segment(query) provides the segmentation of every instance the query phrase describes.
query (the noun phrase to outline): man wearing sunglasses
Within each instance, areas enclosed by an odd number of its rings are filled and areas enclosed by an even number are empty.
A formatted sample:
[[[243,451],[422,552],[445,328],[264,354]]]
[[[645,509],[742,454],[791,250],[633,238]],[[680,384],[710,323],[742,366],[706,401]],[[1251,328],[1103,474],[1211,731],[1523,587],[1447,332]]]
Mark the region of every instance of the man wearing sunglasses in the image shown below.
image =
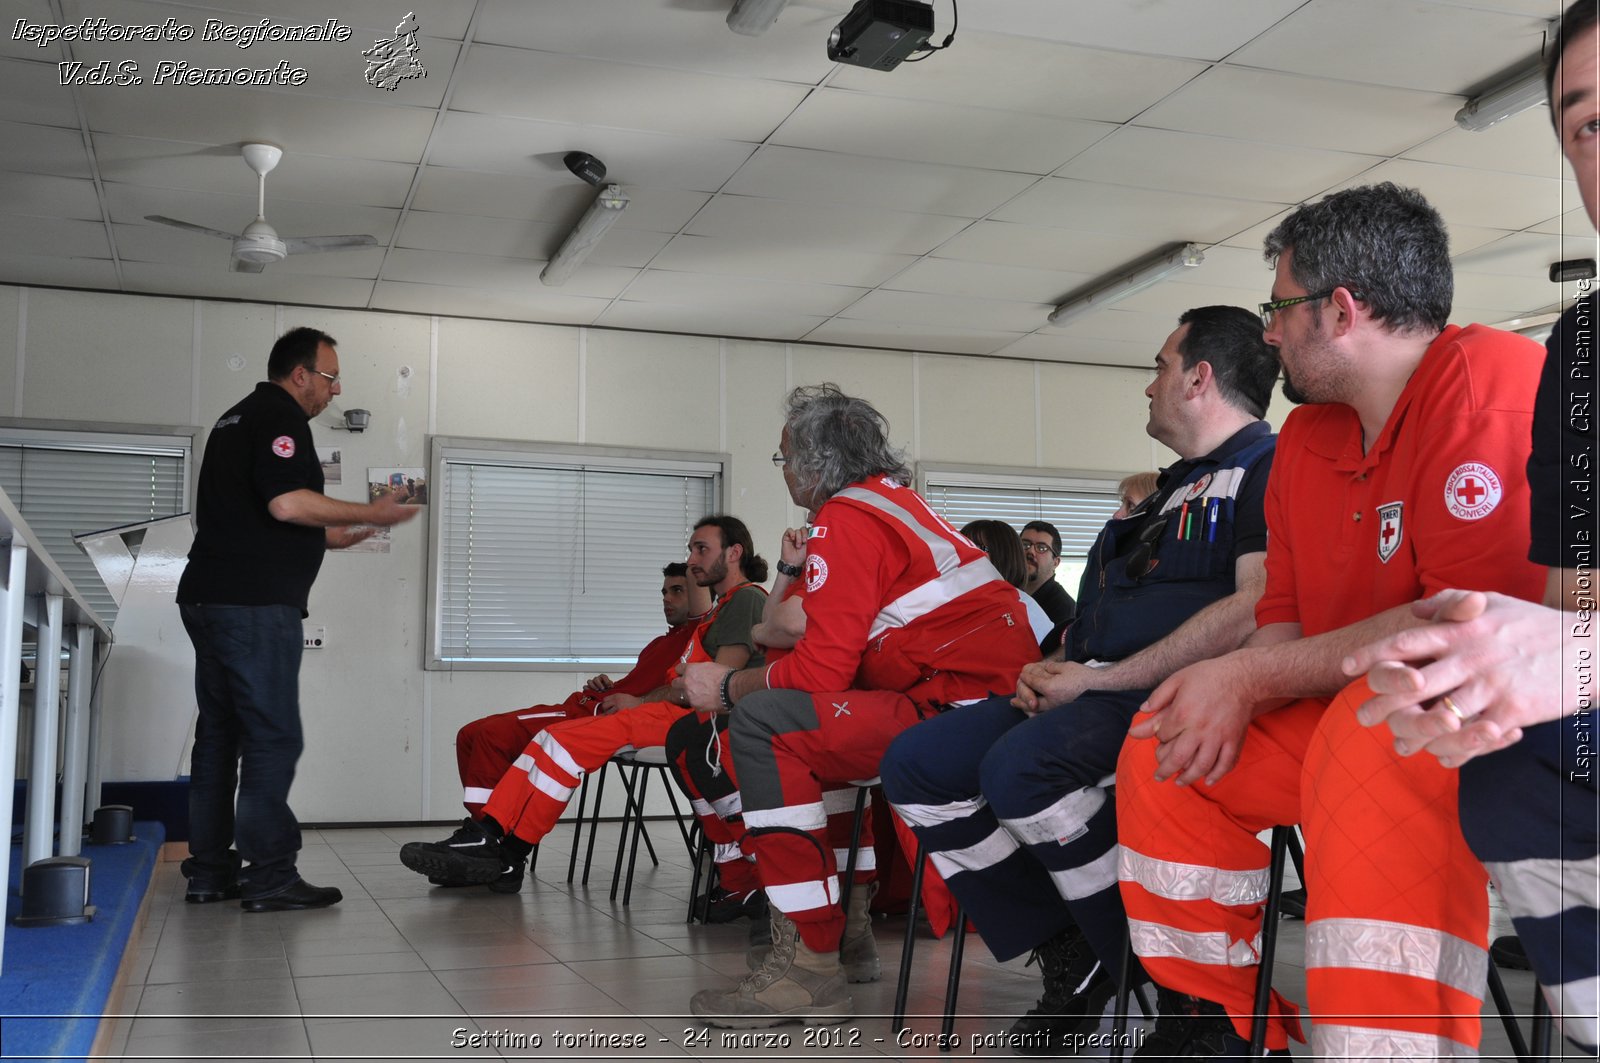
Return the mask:
[[[1116,772],[1121,885],[1135,953],[1160,988],[1158,1023],[1138,1054],[1162,1058],[1242,1054],[1250,1029],[1269,858],[1256,834],[1275,825],[1303,824],[1307,837],[1307,989],[1318,1058],[1438,1058],[1477,1055],[1488,921],[1485,875],[1462,838],[1456,810],[1456,775],[1429,758],[1406,759],[1356,717],[1368,688],[1343,676],[1342,661],[1360,645],[1420,624],[1411,602],[1454,585],[1536,598],[1544,577],[1535,565],[1514,559],[1526,537],[1529,491],[1523,476],[1542,352],[1531,340],[1481,326],[1449,326],[1453,280],[1444,222],[1417,191],[1382,183],[1342,191],[1292,211],[1266,239],[1267,259],[1276,265],[1271,301],[1261,307],[1267,341],[1279,347],[1288,398],[1303,404],[1283,424],[1267,497],[1267,585],[1256,608],[1257,630],[1241,649],[1179,670],[1152,693],[1128,735]],[[1266,1045],[1280,1053],[1299,1031],[1292,1004],[1272,995]]]
[[[1163,473],[1156,493],[1127,517],[1109,522],[1091,549],[1079,593],[1080,615],[1067,631],[1065,659],[1024,667],[1014,697],[1005,694],[925,721],[895,739],[880,768],[885,793],[912,829],[997,958],[1008,959],[1033,949],[1044,978],[1044,998],[1011,1029],[1013,1047],[1026,1054],[1055,1055],[1082,1050],[1113,990],[1124,949],[1125,927],[1117,886],[1115,815],[1108,786],[1127,728],[1148,691],[1179,666],[1236,648],[1253,628],[1253,608],[1263,585],[1267,532],[1263,504],[1275,437],[1263,417],[1279,366],[1256,315],[1242,308],[1213,306],[1188,310],[1156,356],[1146,431],[1181,457]]]

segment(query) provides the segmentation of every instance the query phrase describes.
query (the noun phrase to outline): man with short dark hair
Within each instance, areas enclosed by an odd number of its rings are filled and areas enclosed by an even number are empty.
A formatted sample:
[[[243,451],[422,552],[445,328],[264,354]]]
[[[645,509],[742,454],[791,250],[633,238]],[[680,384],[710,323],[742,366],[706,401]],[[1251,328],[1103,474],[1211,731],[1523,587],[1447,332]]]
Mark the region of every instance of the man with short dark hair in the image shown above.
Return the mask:
[[[1420,623],[1409,607],[1417,597],[1462,584],[1534,598],[1543,580],[1535,565],[1511,560],[1527,537],[1528,486],[1519,473],[1526,462],[1541,348],[1526,338],[1478,326],[1449,326],[1453,289],[1448,240],[1441,217],[1418,192],[1386,183],[1342,190],[1291,212],[1266,238],[1276,277],[1261,316],[1283,364],[1286,396],[1303,404],[1285,419],[1267,495],[1267,584],[1256,607],[1257,630],[1239,650],[1184,667],[1151,693],[1124,745],[1116,776],[1121,885],[1134,950],[1160,989],[1158,1024],[1138,1054],[1163,1058],[1241,1055],[1250,1035],[1268,858],[1256,834],[1276,825],[1303,824],[1307,839],[1306,982],[1318,1058],[1424,1059],[1476,1055],[1489,919],[1484,874],[1462,838],[1456,808],[1456,774],[1425,758],[1404,759],[1356,716],[1368,688],[1343,676],[1341,662],[1355,648]],[[1266,1045],[1280,1051],[1298,1031],[1293,1005],[1273,994]]]
[[[688,578],[685,562],[672,562],[663,567],[662,609],[670,630],[649,642],[639,653],[635,667],[616,682],[604,674],[595,675],[559,704],[541,704],[479,718],[461,727],[455,740],[458,771],[463,787],[463,801],[469,815],[479,815],[494,786],[533,738],[555,722],[601,715],[668,695],[668,670],[679,659],[697,627],[709,611],[711,602],[708,590]]]
[[[1055,577],[1062,551],[1062,539],[1054,524],[1041,520],[1027,522],[1020,535],[1027,573],[1023,588],[1043,610],[1051,624],[1051,630],[1040,642],[1041,653],[1047,656],[1059,648],[1063,631],[1074,619],[1077,607],[1073,597]]]
[[[1049,1055],[1076,1052],[1098,1024],[1123,955],[1126,923],[1117,888],[1115,814],[1109,780],[1128,727],[1149,690],[1180,666],[1236,648],[1253,627],[1253,608],[1263,586],[1267,528],[1263,504],[1275,437],[1262,419],[1279,367],[1255,314],[1241,308],[1215,306],[1188,310],[1156,355],[1147,431],[1182,459],[1163,472],[1156,495],[1129,516],[1109,522],[1091,549],[1080,591],[1082,616],[1067,632],[1066,659],[1027,666],[1015,691],[924,722],[896,738],[881,766],[884,789],[996,956],[1003,961],[1033,948],[1044,979],[1044,997],[1012,1030],[1020,1052]]]
[[[303,326],[279,337],[268,359],[268,379],[222,416],[208,437],[198,482],[194,542],[175,597],[196,654],[195,686],[198,709],[189,794],[191,856],[183,862],[189,903],[208,903],[241,896],[245,911],[260,912],[326,907],[343,899],[339,889],[314,887],[297,874],[300,828],[286,800],[303,745],[298,682],[309,593],[327,548],[345,548],[368,538],[379,527],[395,525],[418,514],[387,496],[363,505],[328,498],[308,423],[341,393],[338,356],[332,336]]]
[[[552,829],[585,776],[601,767],[621,749],[664,745],[669,727],[690,712],[681,677],[672,679],[663,697],[599,715],[555,723],[537,735],[490,793],[479,816],[466,818],[454,835],[439,842],[405,844],[400,851],[400,862],[438,886],[486,885],[497,894],[519,892],[532,848]],[[674,669],[679,677],[689,661],[719,662],[729,668],[762,661],[751,631],[763,612],[766,593],[757,584],[767,576],[767,562],[755,553],[747,527],[737,517],[715,515],[702,518],[694,528],[688,545],[687,574],[715,595],[716,605],[692,637]]]

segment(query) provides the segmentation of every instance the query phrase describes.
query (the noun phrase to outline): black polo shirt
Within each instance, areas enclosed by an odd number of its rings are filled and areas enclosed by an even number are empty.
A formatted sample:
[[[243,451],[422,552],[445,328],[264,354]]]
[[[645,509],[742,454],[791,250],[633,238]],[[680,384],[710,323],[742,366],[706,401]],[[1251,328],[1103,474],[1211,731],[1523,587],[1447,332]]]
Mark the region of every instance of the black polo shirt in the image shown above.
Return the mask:
[[[260,382],[250,395],[230,409],[214,426],[207,441],[200,473],[195,510],[196,535],[177,591],[178,604],[293,605],[305,613],[309,594],[325,553],[325,530],[279,521],[266,508],[274,497],[303,488],[322,492],[324,480],[304,410],[286,390],[273,382]]]
[[[1531,455],[1526,468],[1531,491],[1531,561],[1551,567],[1577,569],[1595,564],[1597,466],[1600,462],[1600,439],[1597,435],[1596,381],[1599,376],[1595,348],[1597,301],[1593,293],[1580,300],[1559,319],[1550,336],[1536,400]]]

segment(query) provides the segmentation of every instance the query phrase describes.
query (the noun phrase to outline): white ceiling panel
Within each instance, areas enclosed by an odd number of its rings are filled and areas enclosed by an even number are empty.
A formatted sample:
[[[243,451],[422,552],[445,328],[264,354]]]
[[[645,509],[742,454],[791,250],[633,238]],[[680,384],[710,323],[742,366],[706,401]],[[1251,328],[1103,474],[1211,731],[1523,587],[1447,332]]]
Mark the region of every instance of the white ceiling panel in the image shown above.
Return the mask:
[[[665,303],[620,300],[611,304],[594,322],[598,326],[735,337],[797,340],[825,321],[824,317],[772,310],[748,311],[730,307],[708,307],[704,305],[681,306]]]
[[[1042,181],[991,214],[994,220],[1148,238],[1161,241],[1217,242],[1277,211],[1277,205],[1256,201],[1215,197],[1055,177]]]
[[[1154,345],[1118,339],[1103,339],[1040,332],[1024,336],[994,353],[998,356],[1070,363],[1131,367],[1143,369],[1151,368],[1160,341]],[[1162,339],[1171,332],[1169,328]]]
[[[665,303],[680,306],[724,307],[746,313],[791,313],[822,318],[839,313],[866,293],[868,289],[828,284],[816,284],[729,277],[654,269],[641,272],[624,293],[624,298],[634,302]]]
[[[1144,0],[1131,3],[1124,0],[1095,0],[1064,5],[1054,0],[1008,0],[1003,4],[979,5],[975,11],[963,12],[963,24],[1020,36],[1112,48],[1126,48],[1135,41],[1140,52],[1215,60],[1225,56],[1293,11],[1305,0]]]
[[[912,322],[896,323],[835,318],[820,325],[803,338],[809,342],[942,353],[977,354],[991,354],[1019,338],[1018,332],[987,332],[955,328],[944,328]]]
[[[1053,308],[1049,305],[1018,301],[878,290],[866,295],[842,311],[838,316],[845,319],[892,322],[907,320],[934,326],[997,332],[1027,332],[1039,327]]]
[[[1093,274],[1062,271],[1029,269],[984,263],[966,262],[943,258],[926,257],[881,285],[888,290],[1041,303],[1054,303],[1066,293],[1086,285],[1095,279]]]
[[[773,143],[855,154],[1037,174],[1048,174],[1114,130],[1111,124],[1040,116],[943,103],[901,99],[826,89],[813,93],[773,135]]]
[[[732,195],[759,196],[828,204],[835,203],[973,218],[983,217],[1039,180],[1031,176],[970,168],[895,161],[784,147],[762,148],[725,186],[724,191]]]
[[[1452,230],[1457,225],[1514,230],[1529,227],[1561,210],[1566,203],[1578,201],[1575,192],[1565,199],[1573,187],[1567,181],[1395,159],[1383,163],[1346,185],[1391,181],[1402,186],[1416,188],[1439,210]]]
[[[559,246],[568,228],[546,223],[437,213],[414,210],[408,213],[396,240],[398,247],[546,261]],[[622,228],[612,230],[588,257],[588,265],[595,266],[640,267],[648,263],[670,238],[667,234]],[[440,277],[441,283],[451,278]]]
[[[1158,284],[1120,300],[1116,305],[1131,312],[1151,314],[1173,322],[1186,310],[1200,306],[1222,305],[1242,307],[1253,312],[1270,296],[1271,275],[1264,274],[1262,283],[1258,287],[1244,288],[1222,287],[1191,282],[1185,283]]]
[[[27,216],[0,213],[0,249],[11,255],[53,255],[71,258],[110,258],[110,250],[105,227],[101,222],[66,218]]]
[[[430,149],[429,161],[432,165],[517,174],[556,171],[564,154],[573,150],[587,151],[601,159],[608,167],[608,180],[617,183],[716,191],[755,150],[752,144],[678,137],[588,126],[581,126],[451,111],[446,115]]]
[[[1539,54],[1546,19],[1557,14],[1553,3],[1547,16],[1516,15],[1416,0],[1313,0],[1230,57],[1230,62],[1320,77],[1444,93],[1462,93]]]
[[[1403,154],[1405,158],[1451,165],[1527,174],[1560,179],[1569,175],[1550,121],[1549,108],[1540,106],[1501,122],[1483,132],[1470,132],[1451,125],[1447,131]]]
[[[1594,226],[1584,207],[1580,205],[1572,205],[1561,213],[1536,225],[1529,227],[1531,231],[1542,233],[1581,237],[1594,232]],[[1578,198],[1564,199],[1563,205],[1578,204]]]
[[[828,84],[836,88],[964,107],[969,106],[1059,118],[1080,118],[1111,122],[1125,122],[1206,69],[1204,63],[1117,51],[1104,51],[1055,43],[1027,34],[1013,36],[967,32],[963,29],[949,51],[895,70],[891,78],[878,71],[842,66]],[[1054,3],[1060,17],[1073,9]]]
[[[775,242],[775,246],[835,247],[850,250],[881,253],[922,254],[941,244],[970,223],[967,219],[848,206],[830,207],[779,200],[723,195],[715,197],[685,231],[694,235],[742,238],[758,238]]]
[[[261,140],[282,146],[289,153],[319,154],[407,162],[418,161],[434,122],[434,110],[310,97],[250,88],[217,85],[184,87],[166,101],[145,91],[129,91],[112,86],[83,89],[82,96],[92,131],[179,141],[217,144]]]
[[[370,280],[274,271],[274,266],[259,274],[232,273],[223,267],[203,271],[154,263],[124,263],[122,269],[126,290],[169,294],[331,306],[365,306],[372,293],[374,283]]]
[[[636,270],[591,264],[581,266],[563,286],[551,287],[543,284],[538,276],[546,263],[526,259],[500,258],[482,254],[465,254],[397,248],[390,253],[384,269],[384,279],[415,283],[428,283],[439,277],[449,278],[451,286],[479,289],[504,289],[516,291],[545,290],[575,296],[611,298],[619,294],[636,275]]]
[[[0,169],[75,177],[90,177],[91,173],[82,135],[80,130],[0,121],[0,143],[5,147],[0,153]]]
[[[1144,365],[1153,363],[1155,354],[1177,326],[1177,315],[1133,312],[1119,304],[1104,310],[1074,318],[1061,326],[1045,326],[1038,335],[1075,340],[1110,340],[1139,344],[1147,353]]]
[[[1559,301],[1563,298],[1563,286],[1550,282],[1544,268],[1530,275],[1490,275],[1479,273],[1457,272],[1455,276],[1455,303],[1463,306],[1478,307],[1535,308]]]
[[[55,18],[48,0],[8,0],[5,12],[6,32],[0,34],[0,56],[21,58],[53,63],[60,58],[59,46],[49,46],[41,48],[35,40],[17,39],[14,28],[19,19],[33,26],[55,25]]]
[[[99,222],[102,216],[99,198],[92,180],[0,170],[0,212],[43,217],[61,217]]]
[[[1462,101],[1456,96],[1372,86],[1230,66],[1216,66],[1138,117],[1137,125],[1292,146],[1391,156],[1417,144],[1451,122]]]
[[[21,254],[8,248],[0,251],[0,283],[47,285],[116,290],[117,276],[115,266],[109,258],[80,258]]]
[[[241,157],[237,144],[209,145],[93,134],[102,179],[109,182],[254,197],[258,178]],[[396,208],[403,206],[416,166],[402,163],[288,152],[266,179],[268,215],[276,199],[330,202]]]
[[[1163,130],[1124,127],[1079,155],[1059,171],[1059,176],[1216,196],[1255,199],[1274,203],[1297,202],[1366,170],[1380,160],[1366,155],[1264,144]]]
[[[651,263],[652,267],[722,276],[748,276],[790,281],[828,283],[865,287],[875,287],[918,260],[914,255],[865,253],[829,247],[803,247],[786,245],[781,254],[773,254],[768,244],[736,239],[681,235],[673,239]]]
[[[935,257],[1068,272],[1082,272],[1098,276],[1110,272],[1160,248],[1166,241],[1099,233],[1073,231],[994,221],[979,221],[936,249]]]
[[[418,210],[518,219],[539,219],[571,225],[595,198],[596,191],[564,170],[559,174],[541,171],[524,175],[491,173],[426,166],[412,206]],[[631,184],[625,187],[631,202],[616,223],[617,228],[676,233],[709,199],[711,194],[661,186],[642,187]]]
[[[33,62],[0,57],[0,121],[22,122],[43,125],[77,128],[77,114],[70,88],[60,84],[57,66],[52,62]],[[14,28],[14,21],[8,25]]]
[[[450,104],[453,110],[507,115],[573,124],[595,125],[713,139],[761,142],[795,109],[807,92],[804,86],[757,80],[734,81],[728,78],[633,64],[618,63],[521,49],[475,45],[470,48]]]
[[[1266,291],[1272,283],[1274,272],[1264,259],[1261,245],[1248,248],[1221,245],[1205,248],[1203,261],[1197,267],[1182,269],[1162,283],[1243,289],[1250,291]]]
[[[1545,277],[1550,263],[1562,260],[1585,258],[1600,258],[1600,238],[1592,229],[1586,233],[1573,233],[1565,236],[1532,232],[1516,233],[1455,257],[1453,262],[1458,275],[1463,272],[1508,276]]]
[[[730,33],[724,22],[729,5],[719,0],[638,0],[591,18],[572,18],[570,0],[481,0],[476,35],[479,41],[747,78],[757,78],[815,84],[834,69],[823,48],[828,32],[851,7],[850,0],[791,0],[773,27],[756,39]]]
[[[557,289],[542,288],[538,291],[487,290],[384,280],[380,280],[374,289],[371,305],[376,308],[422,313],[579,325],[591,324],[611,300],[563,294]]]

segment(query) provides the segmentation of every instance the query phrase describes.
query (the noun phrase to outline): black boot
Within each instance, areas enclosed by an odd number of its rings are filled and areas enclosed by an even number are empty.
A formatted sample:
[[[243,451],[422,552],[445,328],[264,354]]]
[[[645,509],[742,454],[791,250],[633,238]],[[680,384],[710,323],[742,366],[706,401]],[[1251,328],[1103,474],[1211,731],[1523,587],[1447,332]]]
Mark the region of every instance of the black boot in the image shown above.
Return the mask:
[[[1249,1041],[1238,1035],[1226,1010],[1217,1003],[1157,987],[1157,1017],[1154,1027],[1135,1052],[1135,1058],[1159,1060],[1250,1056]],[[1270,1057],[1288,1057],[1287,1050],[1273,1050],[1266,1053]]]
[[[1017,1053],[1027,1055],[1057,1055],[1078,1053],[1084,1045],[1083,1037],[1097,1028],[1106,1003],[1115,992],[1115,985],[1107,970],[1097,959],[1082,932],[1074,925],[1037,946],[1029,960],[1029,966],[1037,962],[1043,975],[1044,992],[1037,1005],[1011,1027],[1012,1045]]]

